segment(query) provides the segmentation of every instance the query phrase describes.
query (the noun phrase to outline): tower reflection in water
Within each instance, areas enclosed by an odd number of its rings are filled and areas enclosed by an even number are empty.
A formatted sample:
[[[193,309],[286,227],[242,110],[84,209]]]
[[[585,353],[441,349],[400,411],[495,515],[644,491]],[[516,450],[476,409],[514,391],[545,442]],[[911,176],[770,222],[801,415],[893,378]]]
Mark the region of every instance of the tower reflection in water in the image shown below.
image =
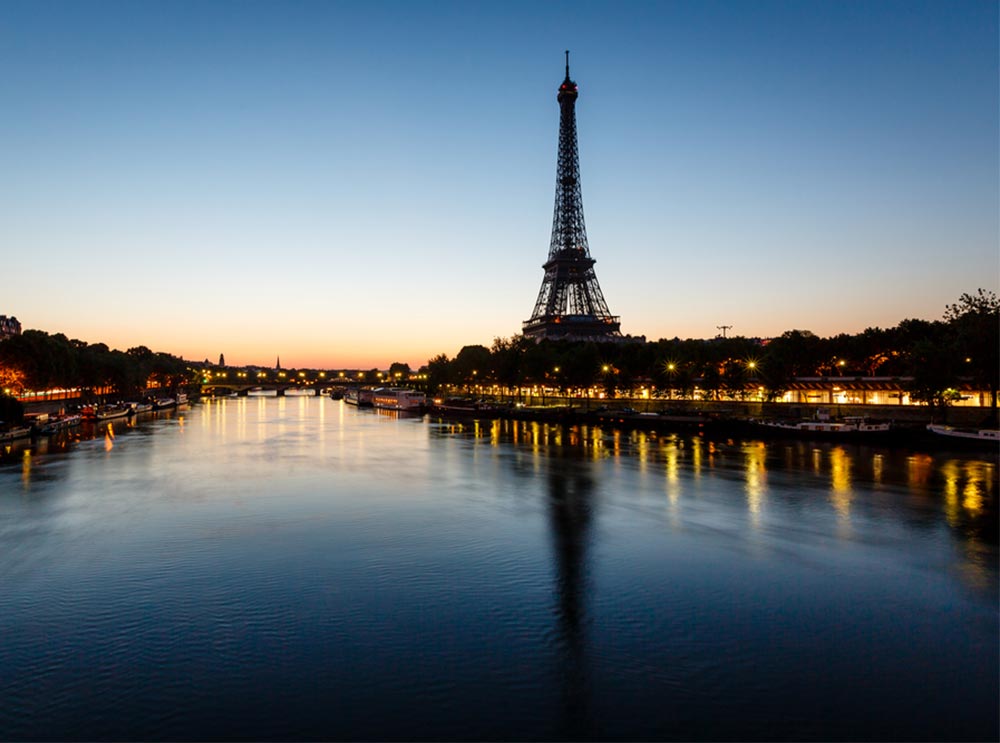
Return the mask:
[[[932,528],[945,523],[967,559],[961,570],[968,585],[985,587],[993,574],[989,561],[998,539],[997,509],[998,471],[995,455],[946,452],[922,453],[905,449],[830,442],[715,439],[696,433],[663,433],[504,420],[489,421],[440,423],[439,435],[471,436],[477,445],[510,446],[530,456],[527,464],[536,475],[548,471],[552,528],[560,563],[560,582],[573,590],[559,594],[579,599],[588,529],[593,516],[589,493],[595,488],[592,478],[599,475],[603,482],[631,469],[665,497],[665,515],[674,527],[683,521],[685,508],[704,497],[730,498],[735,492],[723,483],[741,483],[748,527],[755,531],[768,527],[779,529],[802,508],[830,515],[830,537],[845,540],[861,538],[858,523],[872,524],[884,519],[902,519]],[[580,601],[560,609],[568,637],[581,639]],[[612,487],[615,502],[621,504],[631,496]],[[604,463],[600,473],[582,463]]]
[[[586,637],[586,599],[588,595],[588,576],[587,553],[592,517],[594,482],[588,471],[571,459],[557,457],[550,460],[548,478],[548,511],[554,557],[556,613],[558,626],[558,672],[561,682],[563,733],[572,739],[588,737],[592,732],[591,708],[587,668]]]

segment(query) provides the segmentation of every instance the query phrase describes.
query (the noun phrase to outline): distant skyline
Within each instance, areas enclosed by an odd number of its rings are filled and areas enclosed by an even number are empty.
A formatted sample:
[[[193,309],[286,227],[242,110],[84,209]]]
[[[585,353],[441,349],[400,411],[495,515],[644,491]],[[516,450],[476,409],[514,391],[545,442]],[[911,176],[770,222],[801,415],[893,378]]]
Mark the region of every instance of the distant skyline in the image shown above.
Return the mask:
[[[225,358],[232,365],[365,368],[403,361],[416,368],[435,355],[517,334],[532,310],[549,248],[564,49],[580,91],[577,113],[584,212],[600,285],[625,334],[707,339],[729,324],[729,335],[770,337],[796,327],[826,336],[917,318],[936,320],[963,292],[1000,291],[999,7],[993,2],[650,2],[450,3],[358,2],[16,2],[0,1],[0,242],[2,249],[0,311],[31,327],[123,349],[141,344],[193,360]]]

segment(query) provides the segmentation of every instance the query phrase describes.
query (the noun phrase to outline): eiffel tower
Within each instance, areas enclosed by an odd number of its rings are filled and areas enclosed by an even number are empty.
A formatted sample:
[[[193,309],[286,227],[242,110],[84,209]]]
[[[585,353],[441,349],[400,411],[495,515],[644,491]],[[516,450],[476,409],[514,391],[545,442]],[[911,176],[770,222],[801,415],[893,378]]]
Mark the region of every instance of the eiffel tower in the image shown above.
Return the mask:
[[[593,268],[596,261],[590,255],[583,214],[575,115],[578,87],[569,76],[569,51],[566,51],[566,77],[559,87],[557,98],[561,110],[556,190],[553,223],[548,260],[543,266],[545,273],[531,318],[523,323],[523,334],[531,339],[584,340],[621,342],[620,320],[610,313]]]

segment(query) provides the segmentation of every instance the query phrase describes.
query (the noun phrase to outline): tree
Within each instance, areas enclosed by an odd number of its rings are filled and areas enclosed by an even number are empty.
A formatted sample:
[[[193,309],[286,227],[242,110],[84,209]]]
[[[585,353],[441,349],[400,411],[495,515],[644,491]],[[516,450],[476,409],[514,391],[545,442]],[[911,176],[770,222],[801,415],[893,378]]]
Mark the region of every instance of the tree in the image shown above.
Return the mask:
[[[524,367],[523,360],[529,346],[535,343],[522,335],[509,338],[495,338],[492,346],[490,363],[495,381],[506,389],[520,387],[524,380]]]
[[[910,353],[914,364],[912,381],[909,385],[911,397],[916,401],[925,403],[932,408],[939,408],[943,411],[950,404],[958,399],[957,386],[958,382],[952,349],[925,339],[917,342]]]
[[[427,383],[428,391],[432,394],[445,385],[451,383],[452,379],[452,365],[446,354],[439,354],[428,361],[427,368]]]
[[[411,373],[411,369],[407,363],[399,362],[393,362],[390,366],[388,371],[390,379],[395,380],[403,380],[408,379]]]
[[[945,321],[954,335],[954,348],[963,374],[968,373],[976,383],[986,387],[990,394],[990,417],[993,422],[997,421],[998,388],[1000,384],[1000,300],[995,293],[980,288],[975,295],[963,294],[956,304],[946,306]]]
[[[469,386],[482,383],[482,381],[490,376],[491,368],[491,353],[484,345],[465,345],[459,352],[451,364],[455,379]]]
[[[0,390],[0,423],[8,423],[19,424],[23,421],[24,407],[22,403],[13,396],[5,394]]]

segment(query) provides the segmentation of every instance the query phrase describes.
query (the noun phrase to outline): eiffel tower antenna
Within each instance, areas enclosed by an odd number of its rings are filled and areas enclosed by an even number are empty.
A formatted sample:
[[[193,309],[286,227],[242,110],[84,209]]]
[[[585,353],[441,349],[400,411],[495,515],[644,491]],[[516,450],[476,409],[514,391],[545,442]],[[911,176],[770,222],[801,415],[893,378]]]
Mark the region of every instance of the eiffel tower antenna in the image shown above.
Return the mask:
[[[622,341],[619,318],[610,314],[593,267],[596,262],[590,255],[583,213],[575,114],[575,106],[579,89],[569,76],[569,51],[566,49],[566,77],[558,89],[557,98],[560,108],[560,120],[555,205],[548,260],[543,266],[545,273],[531,318],[523,323],[523,334],[539,341],[543,338],[573,340]]]

